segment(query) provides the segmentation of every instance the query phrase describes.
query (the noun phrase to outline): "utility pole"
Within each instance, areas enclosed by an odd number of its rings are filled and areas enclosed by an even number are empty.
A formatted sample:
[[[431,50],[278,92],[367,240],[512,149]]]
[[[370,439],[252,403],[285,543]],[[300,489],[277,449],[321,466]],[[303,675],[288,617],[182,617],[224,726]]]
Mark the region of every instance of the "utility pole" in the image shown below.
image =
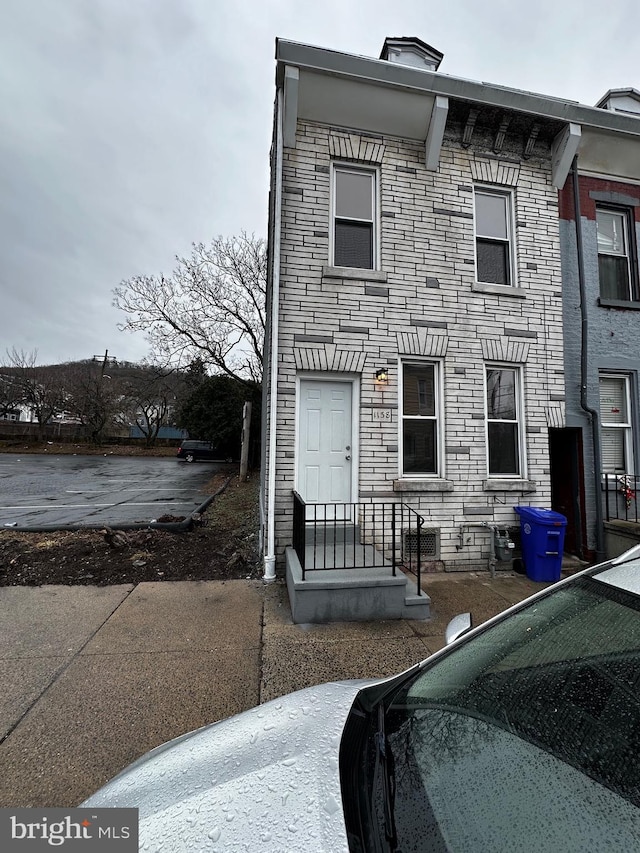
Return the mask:
[[[252,403],[246,400],[243,407],[243,419],[241,445],[241,454],[239,478],[241,483],[245,480],[247,476],[250,435],[250,426]]]
[[[106,370],[108,364],[116,364],[118,360],[114,357],[109,357],[108,353],[108,349],[106,349],[104,355],[92,355],[92,361],[95,362],[102,361],[101,374],[104,377]]]

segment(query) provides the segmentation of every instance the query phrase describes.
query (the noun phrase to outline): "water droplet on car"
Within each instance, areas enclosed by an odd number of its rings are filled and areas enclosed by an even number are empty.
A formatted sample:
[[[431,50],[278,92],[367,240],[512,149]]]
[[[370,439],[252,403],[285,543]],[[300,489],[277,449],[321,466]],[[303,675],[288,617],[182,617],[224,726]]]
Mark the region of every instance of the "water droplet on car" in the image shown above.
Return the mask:
[[[329,814],[333,814],[341,808],[332,794],[327,800],[324,805],[324,810]]]

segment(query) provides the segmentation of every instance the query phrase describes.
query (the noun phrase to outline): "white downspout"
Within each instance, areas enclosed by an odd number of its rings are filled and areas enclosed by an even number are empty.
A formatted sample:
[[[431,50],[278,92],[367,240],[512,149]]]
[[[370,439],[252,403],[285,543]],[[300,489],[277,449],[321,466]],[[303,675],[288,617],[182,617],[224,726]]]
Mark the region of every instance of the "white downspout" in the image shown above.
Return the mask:
[[[280,265],[283,143],[282,132],[282,112],[283,90],[278,88],[277,95],[276,139],[276,172],[275,185],[273,243],[272,249],[273,257],[272,280],[270,362],[269,432],[268,453],[267,510],[266,522],[267,530],[263,580],[268,583],[276,579],[275,528],[276,458],[277,416],[278,343],[279,325],[279,287]]]

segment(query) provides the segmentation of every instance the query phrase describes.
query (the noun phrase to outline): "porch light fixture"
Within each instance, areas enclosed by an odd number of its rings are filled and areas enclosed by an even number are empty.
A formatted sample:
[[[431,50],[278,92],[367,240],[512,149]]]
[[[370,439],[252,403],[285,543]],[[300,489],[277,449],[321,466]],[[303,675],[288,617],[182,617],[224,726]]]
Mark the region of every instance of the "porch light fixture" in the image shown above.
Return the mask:
[[[388,370],[385,366],[385,368],[380,368],[376,370],[375,377],[377,382],[382,383],[387,383],[388,379]]]

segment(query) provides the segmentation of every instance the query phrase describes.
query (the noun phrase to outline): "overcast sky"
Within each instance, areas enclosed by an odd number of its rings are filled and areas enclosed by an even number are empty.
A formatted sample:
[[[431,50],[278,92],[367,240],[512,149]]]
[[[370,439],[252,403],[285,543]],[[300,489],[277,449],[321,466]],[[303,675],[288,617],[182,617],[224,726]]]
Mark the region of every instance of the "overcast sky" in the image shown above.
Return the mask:
[[[148,352],[144,336],[117,331],[121,313],[111,306],[113,288],[129,276],[172,271],[174,255],[188,253],[191,243],[246,230],[266,237],[268,165],[274,88],[275,36],[378,58],[385,36],[416,35],[444,53],[441,72],[594,104],[608,88],[640,86],[640,4],[635,0],[537,0],[449,0],[448,4],[419,0],[243,0],[0,0],[0,364],[8,348],[37,351],[40,364],[79,359],[106,352],[119,359],[141,360]]]

